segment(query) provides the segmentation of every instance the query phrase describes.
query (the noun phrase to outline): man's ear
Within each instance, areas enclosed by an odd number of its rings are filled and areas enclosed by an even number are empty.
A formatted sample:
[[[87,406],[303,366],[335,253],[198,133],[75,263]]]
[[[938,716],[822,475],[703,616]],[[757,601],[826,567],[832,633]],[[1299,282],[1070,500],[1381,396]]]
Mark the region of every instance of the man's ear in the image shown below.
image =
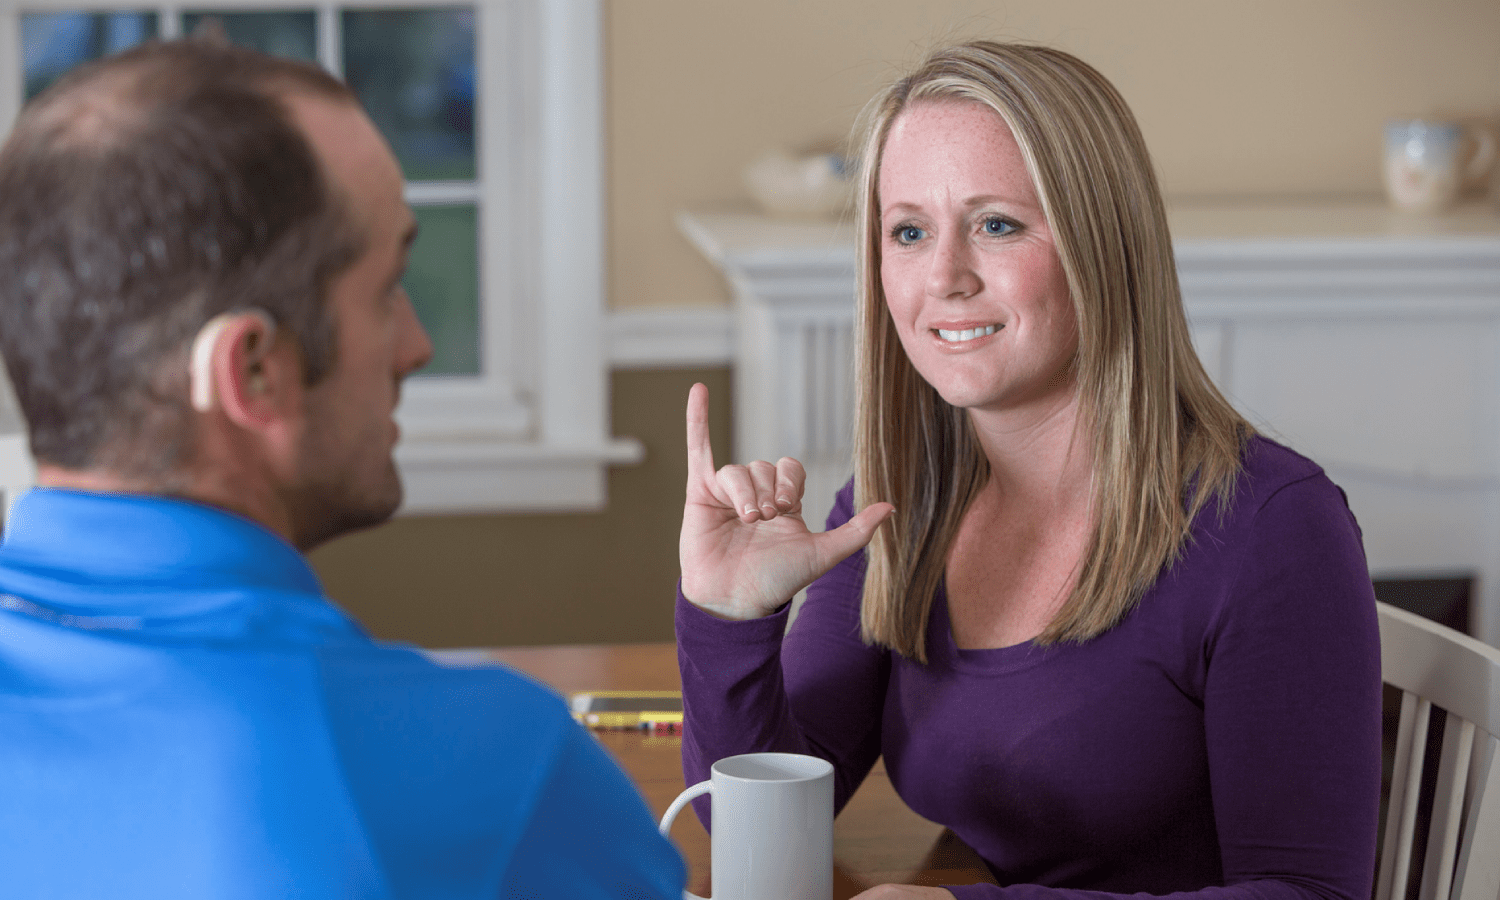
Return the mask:
[[[281,389],[297,379],[282,371],[288,361],[283,353],[279,359],[272,353],[276,342],[276,326],[268,314],[259,309],[249,309],[219,315],[204,325],[195,339],[190,354],[190,398],[195,410],[206,413],[218,408],[231,420],[242,426],[251,427],[268,424],[283,415]]]

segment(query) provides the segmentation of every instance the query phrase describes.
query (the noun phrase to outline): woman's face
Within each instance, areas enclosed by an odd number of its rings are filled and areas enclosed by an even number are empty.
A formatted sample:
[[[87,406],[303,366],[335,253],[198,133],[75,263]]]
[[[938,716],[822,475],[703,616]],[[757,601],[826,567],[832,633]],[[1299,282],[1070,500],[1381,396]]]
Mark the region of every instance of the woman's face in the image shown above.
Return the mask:
[[[1053,238],[1019,148],[1006,124],[995,112],[974,102],[928,102],[908,107],[893,122],[885,144],[878,181],[878,209],[882,231],[880,275],[888,307],[904,349],[918,372],[949,404],[973,410],[1033,412],[1043,416],[1072,400],[1078,335],[1076,317]]]

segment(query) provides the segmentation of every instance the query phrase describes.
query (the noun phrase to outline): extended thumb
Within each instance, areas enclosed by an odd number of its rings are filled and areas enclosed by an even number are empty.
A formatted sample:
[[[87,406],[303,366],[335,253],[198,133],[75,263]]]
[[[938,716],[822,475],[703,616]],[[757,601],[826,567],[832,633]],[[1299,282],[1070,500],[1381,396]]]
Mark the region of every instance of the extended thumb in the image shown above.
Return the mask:
[[[876,529],[895,511],[891,504],[882,502],[870,505],[837,528],[823,535],[825,545],[823,549],[828,556],[830,565],[836,564],[869,543]]]

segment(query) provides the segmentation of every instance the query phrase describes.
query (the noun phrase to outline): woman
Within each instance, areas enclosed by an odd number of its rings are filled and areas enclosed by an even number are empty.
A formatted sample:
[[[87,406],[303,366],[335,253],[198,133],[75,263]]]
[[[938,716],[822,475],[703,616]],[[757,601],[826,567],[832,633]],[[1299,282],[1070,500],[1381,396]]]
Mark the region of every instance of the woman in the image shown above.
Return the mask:
[[[801,467],[792,459],[713,471],[701,387],[689,397],[690,464],[677,625],[687,709],[683,760],[691,783],[721,756],[762,749],[813,753],[834,762],[841,805],[882,753],[894,787],[916,812],[950,827],[985,859],[1001,886],[876,889],[871,896],[1054,896],[1093,892],[1364,900],[1371,888],[1380,775],[1378,627],[1358,531],[1341,493],[1313,463],[1256,434],[1213,387],[1191,348],[1160,195],[1140,133],[1122,99],[1093,68],[1055,49],[977,42],[940,51],[874,101],[868,111],[860,203],[859,393],[854,483],[840,493],[825,534],[810,534],[800,519]],[[782,638],[787,600],[816,578],[793,628]]]

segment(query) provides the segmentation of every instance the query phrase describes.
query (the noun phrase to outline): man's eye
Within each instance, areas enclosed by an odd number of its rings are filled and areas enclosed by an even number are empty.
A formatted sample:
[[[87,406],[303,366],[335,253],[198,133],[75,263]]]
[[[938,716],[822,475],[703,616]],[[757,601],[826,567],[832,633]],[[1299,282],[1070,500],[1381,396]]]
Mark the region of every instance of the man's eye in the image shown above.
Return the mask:
[[[986,233],[992,235],[1004,235],[1016,230],[1016,226],[1004,219],[999,217],[989,217],[984,221],[983,228]]]

